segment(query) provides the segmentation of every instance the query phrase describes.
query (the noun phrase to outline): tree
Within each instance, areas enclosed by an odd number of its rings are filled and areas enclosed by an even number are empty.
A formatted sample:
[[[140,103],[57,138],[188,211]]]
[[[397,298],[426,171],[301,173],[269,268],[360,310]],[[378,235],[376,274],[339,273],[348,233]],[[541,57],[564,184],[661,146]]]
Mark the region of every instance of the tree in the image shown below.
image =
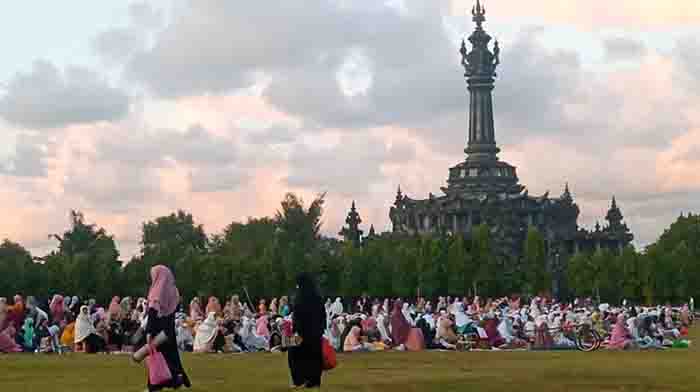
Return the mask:
[[[246,224],[234,222],[226,227],[222,235],[213,237],[211,244],[211,251],[212,259],[208,265],[219,271],[224,277],[220,280],[222,287],[221,291],[229,291],[226,296],[231,295],[231,291],[241,293],[245,287],[254,296],[264,296],[266,291],[272,293],[280,293],[280,286],[274,283],[272,275],[272,257],[276,227],[275,222],[269,218],[249,218]]]
[[[464,239],[462,235],[458,233],[453,238],[449,246],[447,260],[448,258],[448,269],[447,273],[448,279],[448,293],[454,295],[460,296],[465,294],[470,288],[471,282],[467,273],[469,266],[469,257],[465,247]]]
[[[489,227],[485,224],[481,224],[473,231],[472,238],[472,251],[473,263],[470,270],[466,272],[472,276],[472,293],[474,296],[479,295],[479,286],[483,285],[487,294],[494,291],[493,283],[498,272],[495,267],[496,261],[492,254],[491,243],[491,233]]]
[[[622,280],[621,281],[621,289],[622,295],[625,299],[636,300],[641,300],[644,296],[643,292],[642,275],[640,263],[640,258],[632,246],[627,246],[617,258],[616,263],[621,271]]]
[[[345,268],[343,276],[342,289],[343,294],[348,297],[358,296],[367,290],[368,277],[370,272],[366,260],[365,256],[363,251],[355,246],[352,242],[344,242],[342,251],[343,264]]]
[[[413,294],[431,297],[436,295],[440,292],[446,290],[446,284],[444,287],[441,283],[442,278],[447,271],[446,264],[446,253],[444,250],[445,246],[441,238],[437,238],[432,236],[422,238],[418,244],[418,255],[416,268],[417,280],[418,284],[417,289]]]
[[[5,239],[0,245],[0,296],[10,297],[17,293],[30,293],[35,288],[29,283],[36,279],[31,279],[34,272],[32,257],[29,251],[20,245]]]
[[[157,218],[142,225],[142,236],[141,243],[143,260],[150,266],[158,264],[163,264],[174,270],[177,263],[190,249],[202,253],[206,251],[208,243],[208,239],[201,225],[196,225],[191,214],[180,210],[175,213]]]
[[[294,286],[295,274],[303,271],[310,272],[318,272],[320,266],[312,260],[312,255],[321,238],[320,233],[325,194],[318,195],[306,209],[303,200],[292,193],[288,193],[281,203],[281,208],[277,212],[274,220],[277,228],[275,235],[277,248],[276,253],[275,268],[286,271],[285,291],[291,290]]]
[[[528,230],[524,250],[524,265],[525,269],[526,285],[530,290],[531,293],[536,294],[547,292],[551,290],[552,277],[547,267],[547,261],[544,238],[538,230],[532,225]]]
[[[58,241],[58,249],[43,258],[46,275],[46,286],[40,295],[61,292],[65,293],[72,292],[81,297],[94,297],[102,301],[108,300],[120,285],[120,269],[122,264],[119,260],[119,254],[113,237],[107,233],[105,229],[86,223],[83,213],[77,211],[71,211],[70,215],[71,223],[70,228],[61,235],[55,234],[50,236]]]
[[[612,258],[609,252],[601,248],[596,251],[590,259],[589,270],[593,293],[599,302],[601,301],[601,288],[607,284],[609,275],[607,273],[612,262]]]
[[[395,243],[390,239],[381,238],[379,239],[374,239],[368,242],[363,249],[369,265],[372,269],[368,277],[368,292],[375,296],[388,297],[393,295],[392,288],[392,281],[391,277],[394,269],[393,261],[395,261],[394,252]]]

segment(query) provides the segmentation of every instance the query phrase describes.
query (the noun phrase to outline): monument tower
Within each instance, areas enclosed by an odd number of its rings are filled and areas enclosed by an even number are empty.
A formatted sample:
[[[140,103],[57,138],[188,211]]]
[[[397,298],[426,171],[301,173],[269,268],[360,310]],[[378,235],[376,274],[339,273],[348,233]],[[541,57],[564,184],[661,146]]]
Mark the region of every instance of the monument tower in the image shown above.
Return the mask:
[[[579,210],[567,183],[560,197],[550,197],[549,192],[533,197],[519,181],[515,167],[499,159],[494,120],[494,104],[492,94],[500,60],[500,48],[498,42],[490,43],[493,38],[485,31],[486,9],[478,0],[471,12],[476,27],[468,38],[470,49],[464,40],[460,49],[469,98],[468,113],[468,139],[465,160],[450,168],[446,187],[441,188],[443,195],[436,196],[429,192],[427,199],[413,199],[399,189],[389,213],[395,235],[469,235],[476,226],[486,223],[491,231],[493,248],[502,263],[518,263],[522,258],[524,241],[529,227],[535,227],[543,234],[550,268],[555,280],[561,281],[568,258],[576,252],[604,248],[620,250],[631,242],[633,237],[628,228],[622,221],[622,214],[615,199],[607,216],[608,226],[602,230],[588,231],[578,227]],[[553,282],[556,290],[561,282]]]

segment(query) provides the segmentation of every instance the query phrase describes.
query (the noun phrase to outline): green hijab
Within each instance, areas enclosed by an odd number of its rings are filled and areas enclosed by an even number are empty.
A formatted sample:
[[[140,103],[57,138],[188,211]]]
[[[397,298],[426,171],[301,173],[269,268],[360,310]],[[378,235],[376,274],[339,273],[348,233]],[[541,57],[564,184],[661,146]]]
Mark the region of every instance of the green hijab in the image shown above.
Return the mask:
[[[33,347],[34,343],[35,330],[34,329],[34,320],[29,317],[25,319],[23,327],[23,335],[25,347]]]

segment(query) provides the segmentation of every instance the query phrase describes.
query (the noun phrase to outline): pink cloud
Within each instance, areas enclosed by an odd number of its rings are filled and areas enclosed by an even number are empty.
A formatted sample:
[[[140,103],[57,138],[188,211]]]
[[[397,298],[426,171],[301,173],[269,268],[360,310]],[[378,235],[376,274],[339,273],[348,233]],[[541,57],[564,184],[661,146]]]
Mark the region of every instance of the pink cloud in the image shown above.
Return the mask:
[[[593,29],[601,27],[628,28],[642,29],[653,28],[675,27],[679,25],[690,26],[696,26],[700,16],[700,2],[693,0],[677,0],[671,1],[649,0],[620,0],[614,1],[592,0],[531,0],[527,1],[515,0],[483,0],[487,8],[487,18],[501,22],[505,19],[519,23],[540,24],[567,24],[574,25],[587,29]],[[475,4],[475,0],[451,0],[452,11],[456,15],[463,15]]]
[[[253,121],[269,125],[284,123],[298,124],[299,120],[274,108],[265,102],[260,96],[240,94],[242,95],[212,95],[188,97],[178,99],[175,103],[180,116],[190,123],[198,123],[216,132],[222,132],[242,122]]]
[[[661,182],[661,188],[666,191],[687,191],[700,192],[700,123],[699,127],[675,139],[669,149],[660,154],[657,159],[657,169],[660,174]]]

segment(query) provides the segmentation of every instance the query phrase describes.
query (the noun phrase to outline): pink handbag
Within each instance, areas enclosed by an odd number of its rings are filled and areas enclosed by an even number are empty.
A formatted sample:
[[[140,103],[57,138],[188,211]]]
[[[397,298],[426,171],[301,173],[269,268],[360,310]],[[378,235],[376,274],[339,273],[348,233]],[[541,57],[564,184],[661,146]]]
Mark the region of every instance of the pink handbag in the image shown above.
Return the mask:
[[[172,380],[172,375],[162,354],[156,348],[149,344],[148,349],[149,355],[146,359],[146,364],[148,371],[149,385],[160,385]]]

